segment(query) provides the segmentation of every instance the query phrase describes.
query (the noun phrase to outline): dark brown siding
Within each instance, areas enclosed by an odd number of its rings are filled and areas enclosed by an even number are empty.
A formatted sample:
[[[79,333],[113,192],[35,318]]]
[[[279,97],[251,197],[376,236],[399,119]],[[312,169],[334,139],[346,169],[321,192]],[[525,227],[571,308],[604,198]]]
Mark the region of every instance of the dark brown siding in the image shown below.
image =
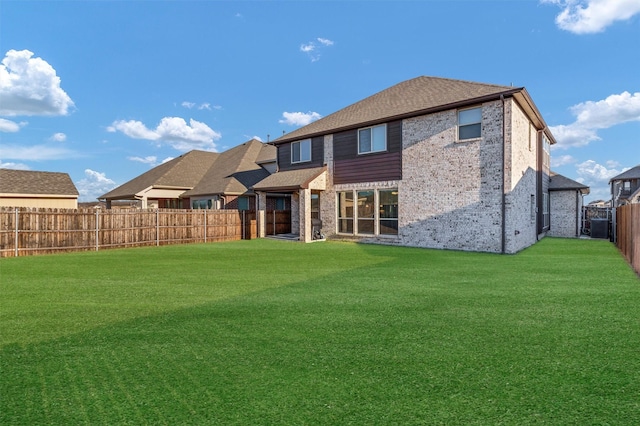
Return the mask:
[[[358,155],[357,138],[357,129],[334,134],[333,144],[334,148],[334,183],[338,184],[379,181],[386,180],[402,180],[402,121],[387,122],[387,152]]]
[[[399,152],[393,152],[366,156],[354,159],[338,160],[334,161],[334,183],[339,184],[382,181],[387,180],[402,180],[402,154]]]
[[[278,165],[280,171],[301,169],[308,168],[319,167],[324,165],[324,137],[323,136],[312,138],[311,145],[312,145],[311,160],[310,162],[291,164],[291,143],[286,143],[278,146],[277,154],[278,156]]]
[[[357,138],[357,129],[347,131],[334,134],[333,144],[334,148],[334,160],[352,159],[362,157],[380,155],[385,153],[358,155]],[[402,121],[396,121],[387,123],[387,153],[392,152],[402,152]]]

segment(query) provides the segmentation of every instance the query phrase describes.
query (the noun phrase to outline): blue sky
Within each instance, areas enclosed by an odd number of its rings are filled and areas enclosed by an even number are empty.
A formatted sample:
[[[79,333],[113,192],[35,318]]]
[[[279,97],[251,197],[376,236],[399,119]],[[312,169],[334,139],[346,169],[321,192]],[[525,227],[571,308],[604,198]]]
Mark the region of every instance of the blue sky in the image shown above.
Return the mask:
[[[423,75],[526,87],[559,143],[552,150],[552,170],[591,186],[592,193],[586,200],[609,199],[608,179],[640,162],[640,0],[400,1],[28,1],[1,0],[0,15],[0,168],[68,172],[81,194],[80,201],[93,201],[100,195],[159,164],[192,149],[223,151],[255,137],[267,141],[402,81]]]

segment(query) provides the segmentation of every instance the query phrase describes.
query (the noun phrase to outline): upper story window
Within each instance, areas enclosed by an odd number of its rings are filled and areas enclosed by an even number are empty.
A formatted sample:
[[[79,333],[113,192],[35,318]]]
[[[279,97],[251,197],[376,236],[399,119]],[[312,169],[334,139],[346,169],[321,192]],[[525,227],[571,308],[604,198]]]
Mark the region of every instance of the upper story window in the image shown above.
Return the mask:
[[[291,163],[296,163],[307,162],[311,161],[311,139],[307,139],[291,143]]]
[[[544,168],[549,167],[550,163],[550,142],[548,138],[543,134],[542,138],[543,144],[543,165],[546,167]]]
[[[386,135],[387,133],[385,124],[367,128],[359,129],[358,134],[358,154],[386,151],[387,147]]]
[[[481,137],[481,132],[482,110],[480,106],[476,108],[468,109],[458,111],[458,140],[463,140],[479,138]]]

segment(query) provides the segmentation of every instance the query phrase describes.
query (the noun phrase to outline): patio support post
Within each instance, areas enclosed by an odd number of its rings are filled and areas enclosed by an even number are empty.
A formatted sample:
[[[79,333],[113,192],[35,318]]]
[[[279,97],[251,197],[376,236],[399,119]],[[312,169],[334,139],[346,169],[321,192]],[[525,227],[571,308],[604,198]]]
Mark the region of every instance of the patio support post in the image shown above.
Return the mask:
[[[258,195],[258,205],[256,209],[257,218],[257,238],[265,238],[266,234],[266,208],[267,204],[266,199],[266,192],[261,191],[257,193]]]
[[[300,237],[300,241],[307,243],[312,241],[311,222],[311,189],[299,189],[299,209]]]

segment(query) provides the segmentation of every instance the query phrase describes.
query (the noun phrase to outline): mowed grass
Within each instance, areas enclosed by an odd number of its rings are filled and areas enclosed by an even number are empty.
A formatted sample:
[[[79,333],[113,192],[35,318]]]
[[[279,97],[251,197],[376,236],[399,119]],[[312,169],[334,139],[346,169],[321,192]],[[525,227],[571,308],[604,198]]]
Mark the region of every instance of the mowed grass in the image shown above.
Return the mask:
[[[0,425],[65,424],[239,424],[283,425],[386,424],[640,424],[640,281],[609,241],[547,239],[516,255],[506,256],[331,242],[308,245],[266,240],[147,248],[0,259]]]

